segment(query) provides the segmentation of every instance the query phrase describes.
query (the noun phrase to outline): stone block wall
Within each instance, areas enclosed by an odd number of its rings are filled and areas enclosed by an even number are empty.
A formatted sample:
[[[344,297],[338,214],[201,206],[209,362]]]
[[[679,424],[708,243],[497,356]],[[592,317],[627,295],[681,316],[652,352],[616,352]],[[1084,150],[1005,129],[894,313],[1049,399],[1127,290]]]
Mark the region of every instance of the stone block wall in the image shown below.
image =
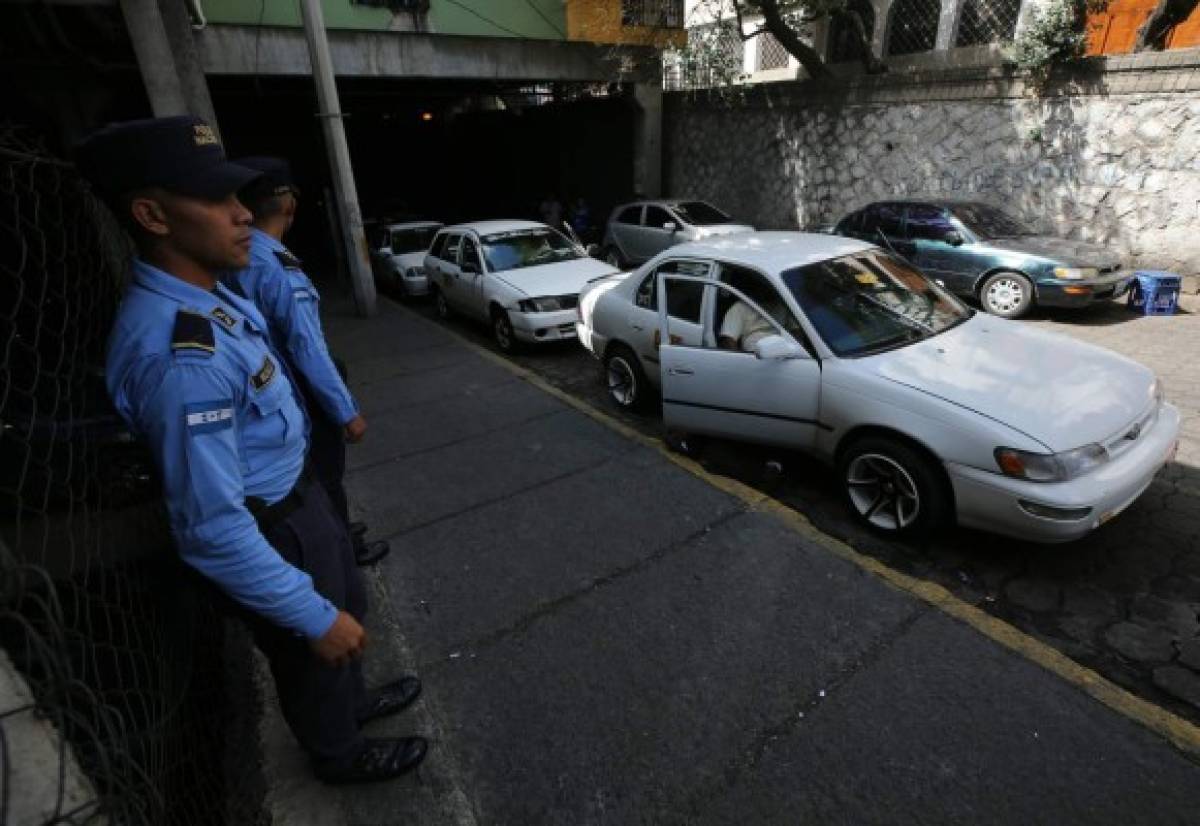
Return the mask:
[[[759,227],[793,229],[828,223],[871,200],[925,194],[978,198],[1000,206],[1050,233],[1108,244],[1126,254],[1129,265],[1184,273],[1193,292],[1200,272],[1200,50],[1090,60],[1037,89],[1012,71],[994,66],[844,79],[831,84],[781,83],[714,93],[683,92],[666,96],[663,143],[666,190],[670,195],[705,198]]]

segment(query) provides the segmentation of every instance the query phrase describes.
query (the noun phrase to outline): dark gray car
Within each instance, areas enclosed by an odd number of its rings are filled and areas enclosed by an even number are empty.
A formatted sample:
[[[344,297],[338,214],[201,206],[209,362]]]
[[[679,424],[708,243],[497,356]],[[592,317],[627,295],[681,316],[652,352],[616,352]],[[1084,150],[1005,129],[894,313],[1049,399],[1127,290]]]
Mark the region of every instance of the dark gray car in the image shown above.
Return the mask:
[[[737,223],[727,214],[705,202],[693,200],[650,200],[624,204],[614,209],[606,225],[602,248],[603,258],[612,266],[623,269],[638,265],[671,246],[717,235],[754,231],[753,226]]]
[[[1101,246],[1041,234],[994,207],[980,202],[947,200],[910,200],[873,203],[844,217],[834,229],[837,234],[858,238],[894,251],[957,294],[977,298],[987,312],[1012,319],[1025,314],[1032,305],[1078,307],[1123,295],[1133,274],[1124,271],[1118,254]]]

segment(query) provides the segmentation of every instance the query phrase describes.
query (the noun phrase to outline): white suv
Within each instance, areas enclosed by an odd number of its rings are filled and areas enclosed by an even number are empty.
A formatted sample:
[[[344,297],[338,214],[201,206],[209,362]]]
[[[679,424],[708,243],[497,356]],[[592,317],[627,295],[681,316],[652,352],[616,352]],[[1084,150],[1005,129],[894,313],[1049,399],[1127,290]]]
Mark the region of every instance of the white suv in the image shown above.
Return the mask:
[[[436,235],[423,263],[440,317],[446,318],[455,312],[489,323],[499,349],[510,353],[520,342],[543,342],[575,338],[576,308],[580,291],[590,282],[614,274],[614,268],[589,257],[581,245],[544,224],[526,221],[482,221],[445,227]]]

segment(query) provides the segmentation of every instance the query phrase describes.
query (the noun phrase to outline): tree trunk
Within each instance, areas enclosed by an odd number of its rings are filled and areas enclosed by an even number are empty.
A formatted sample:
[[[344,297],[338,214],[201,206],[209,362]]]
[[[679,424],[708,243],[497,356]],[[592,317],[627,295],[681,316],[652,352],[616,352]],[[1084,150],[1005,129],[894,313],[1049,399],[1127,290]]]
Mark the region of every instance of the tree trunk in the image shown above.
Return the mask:
[[[1165,48],[1165,40],[1174,27],[1188,18],[1200,0],[1159,0],[1157,5],[1139,30],[1134,49],[1140,52],[1148,49],[1159,50]]]
[[[818,52],[802,40],[797,32],[790,26],[781,13],[778,0],[744,0],[747,6],[756,7],[763,16],[765,29],[775,36],[784,49],[796,58],[813,79],[822,79],[831,77],[832,73],[825,64]]]

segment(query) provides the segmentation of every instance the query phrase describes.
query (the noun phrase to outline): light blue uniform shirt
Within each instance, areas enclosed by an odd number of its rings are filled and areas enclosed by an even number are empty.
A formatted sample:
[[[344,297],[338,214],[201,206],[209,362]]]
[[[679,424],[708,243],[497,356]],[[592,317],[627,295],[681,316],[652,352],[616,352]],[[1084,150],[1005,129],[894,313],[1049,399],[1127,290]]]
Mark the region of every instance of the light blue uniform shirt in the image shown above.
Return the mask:
[[[255,304],[267,321],[273,341],[278,351],[289,360],[289,366],[303,376],[325,414],[339,425],[344,425],[358,415],[358,407],[337,370],[328,351],[319,318],[319,294],[298,261],[282,243],[258,229],[252,229],[251,264],[231,276],[235,289]]]
[[[183,559],[218,585],[241,604],[278,625],[315,639],[323,635],[337,617],[337,609],[314,589],[310,576],[286,562],[263,536],[243,500],[252,496],[275,504],[293,488],[301,472],[307,447],[307,420],[283,368],[268,344],[265,321],[252,305],[220,286],[210,293],[141,261],[135,261],[133,280],[118,311],[109,342],[106,381],[116,409],[153,453],[162,478],[171,527]]]

